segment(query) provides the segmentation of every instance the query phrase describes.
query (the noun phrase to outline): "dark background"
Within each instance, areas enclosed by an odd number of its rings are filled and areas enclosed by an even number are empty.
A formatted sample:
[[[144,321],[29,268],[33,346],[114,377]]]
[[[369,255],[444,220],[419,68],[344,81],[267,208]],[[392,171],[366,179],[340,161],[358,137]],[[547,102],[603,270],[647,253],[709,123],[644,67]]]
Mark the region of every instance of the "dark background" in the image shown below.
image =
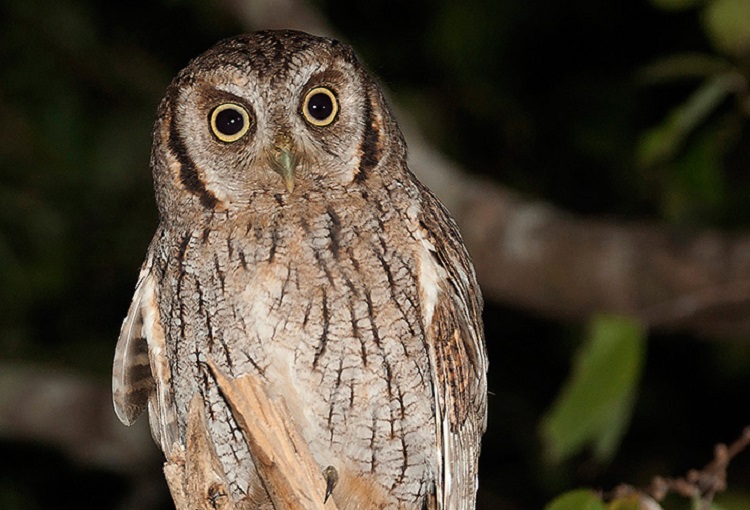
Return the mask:
[[[313,3],[390,91],[391,99],[416,119],[427,139],[469,172],[490,177],[514,189],[582,215],[643,220],[687,229],[705,226],[741,231],[750,226],[750,131],[732,98],[722,101],[688,139],[685,157],[671,165],[642,166],[638,159],[638,139],[690,96],[700,82],[695,77],[659,85],[642,80],[644,67],[665,56],[685,52],[703,52],[724,58],[748,76],[748,52],[730,52],[717,46],[704,26],[702,6],[670,11],[644,1],[571,0],[427,2],[321,0]],[[0,361],[6,364],[61,369],[107,388],[115,343],[145,250],[157,223],[149,168],[150,132],[156,106],[171,77],[192,58],[220,39],[246,30],[223,3],[169,0],[122,2],[55,0],[0,0]],[[552,403],[568,373],[572,354],[584,334],[584,324],[549,319],[507,303],[489,302],[485,313],[490,357],[490,417],[481,460],[480,508],[538,509],[562,491],[579,486],[609,489],[621,482],[646,485],[653,475],[679,475],[710,460],[714,443],[733,440],[748,422],[747,401],[750,388],[750,338],[698,338],[688,334],[652,332],[634,416],[616,456],[608,462],[596,462],[585,452],[561,465],[546,462],[538,432],[539,419]],[[150,478],[160,487],[158,462],[138,469],[140,477],[82,461],[48,441],[14,435],[0,428],[0,509],[124,508],[139,480]],[[749,508],[750,452],[732,464],[725,508]],[[723,135],[721,151],[703,154],[704,140]],[[168,494],[161,493],[153,508],[169,508]],[[707,160],[698,172],[688,161]],[[687,508],[678,500],[669,508]]]

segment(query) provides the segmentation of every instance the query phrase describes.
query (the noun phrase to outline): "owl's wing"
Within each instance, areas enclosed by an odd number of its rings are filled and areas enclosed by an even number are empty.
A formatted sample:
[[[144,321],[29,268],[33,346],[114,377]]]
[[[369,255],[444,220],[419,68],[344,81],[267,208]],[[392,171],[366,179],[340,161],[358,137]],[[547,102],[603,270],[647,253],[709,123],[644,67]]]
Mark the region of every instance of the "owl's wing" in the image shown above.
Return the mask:
[[[474,510],[477,485],[477,467],[481,437],[486,427],[487,389],[487,361],[481,315],[482,299],[471,262],[454,221],[429,190],[422,188],[423,204],[419,221],[423,248],[420,270],[420,279],[426,314],[427,335],[436,408],[436,425],[439,465],[436,484],[436,508],[440,510]]]
[[[150,251],[141,269],[134,296],[121,329],[114,357],[112,387],[115,412],[122,423],[130,426],[148,407],[151,431],[155,441],[169,458],[174,443],[177,439],[177,432],[171,384],[171,370],[166,354],[166,345],[164,332],[159,317],[158,302],[154,275],[152,271],[153,255]]]

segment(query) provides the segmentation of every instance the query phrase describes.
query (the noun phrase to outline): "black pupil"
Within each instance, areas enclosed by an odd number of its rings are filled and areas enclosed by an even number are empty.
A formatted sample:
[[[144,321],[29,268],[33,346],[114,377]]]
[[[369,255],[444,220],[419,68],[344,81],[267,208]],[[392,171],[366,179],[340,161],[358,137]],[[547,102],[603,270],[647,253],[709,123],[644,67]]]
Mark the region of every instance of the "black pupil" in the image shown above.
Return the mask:
[[[228,108],[219,112],[216,116],[215,121],[217,130],[223,134],[229,136],[234,135],[240,131],[244,126],[244,118],[238,110],[234,108]]]
[[[330,96],[324,93],[316,93],[311,96],[308,101],[308,110],[310,115],[317,120],[321,121],[327,119],[333,111],[333,102]]]

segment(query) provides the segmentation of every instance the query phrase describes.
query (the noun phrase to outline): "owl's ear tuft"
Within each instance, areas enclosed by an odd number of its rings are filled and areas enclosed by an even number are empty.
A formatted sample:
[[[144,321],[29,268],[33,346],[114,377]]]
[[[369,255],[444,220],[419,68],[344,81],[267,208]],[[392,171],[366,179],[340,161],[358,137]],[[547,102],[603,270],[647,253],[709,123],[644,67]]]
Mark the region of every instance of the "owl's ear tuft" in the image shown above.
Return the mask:
[[[340,55],[344,61],[350,64],[359,64],[358,59],[355,52],[353,48],[347,44],[343,43],[336,39],[330,39],[331,45],[335,50],[340,51]]]

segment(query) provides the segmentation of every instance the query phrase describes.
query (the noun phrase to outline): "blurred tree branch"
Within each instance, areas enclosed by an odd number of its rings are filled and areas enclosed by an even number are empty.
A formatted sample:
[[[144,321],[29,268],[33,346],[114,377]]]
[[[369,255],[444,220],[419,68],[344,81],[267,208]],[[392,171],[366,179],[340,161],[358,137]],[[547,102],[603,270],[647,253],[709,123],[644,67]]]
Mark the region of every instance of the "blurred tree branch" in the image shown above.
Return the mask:
[[[581,319],[598,312],[611,312],[635,316],[647,327],[691,331],[700,335],[723,336],[739,335],[750,331],[750,317],[746,314],[750,301],[750,236],[708,230],[701,232],[673,232],[656,225],[579,218],[545,203],[529,201],[497,186],[470,181],[465,183],[466,198],[454,209],[478,271],[480,281],[488,297],[529,308],[548,316]]]
[[[101,467],[116,472],[131,474],[134,469],[158,458],[160,454],[151,441],[146,420],[131,428],[123,427],[113,414],[111,390],[99,381],[51,367],[27,366],[0,362],[0,438],[21,441],[35,441],[56,447],[82,463]]]
[[[714,458],[705,466],[701,469],[691,469],[684,477],[672,478],[654,477],[648,489],[640,490],[628,485],[620,485],[609,495],[604,499],[611,500],[626,500],[631,497],[635,497],[644,508],[658,510],[662,508],[655,502],[663,502],[669,493],[673,493],[693,501],[693,508],[700,510],[709,510],[716,495],[727,490],[727,470],[731,461],[750,446],[750,427],[746,427],[740,436],[731,445],[717,444],[714,450]]]
[[[124,427],[114,415],[110,387],[93,378],[51,367],[29,366],[4,362],[0,364],[0,440],[43,444],[63,453],[75,464],[101,469],[122,475],[130,481],[132,488],[124,508],[155,509],[163,497],[163,480],[158,476],[161,454],[151,439],[147,419],[143,419],[131,428]]]

